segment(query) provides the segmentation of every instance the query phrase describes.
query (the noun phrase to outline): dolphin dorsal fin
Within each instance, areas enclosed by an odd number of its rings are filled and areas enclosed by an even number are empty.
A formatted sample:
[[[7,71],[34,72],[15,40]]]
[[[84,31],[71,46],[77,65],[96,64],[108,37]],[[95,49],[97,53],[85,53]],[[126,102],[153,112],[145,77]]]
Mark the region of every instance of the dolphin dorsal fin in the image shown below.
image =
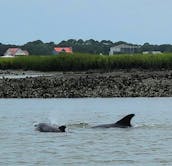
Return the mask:
[[[136,115],[134,114],[130,114],[126,116],[115,123],[115,125],[118,125],[122,127],[131,127],[132,126],[130,122],[131,122],[131,119]]]

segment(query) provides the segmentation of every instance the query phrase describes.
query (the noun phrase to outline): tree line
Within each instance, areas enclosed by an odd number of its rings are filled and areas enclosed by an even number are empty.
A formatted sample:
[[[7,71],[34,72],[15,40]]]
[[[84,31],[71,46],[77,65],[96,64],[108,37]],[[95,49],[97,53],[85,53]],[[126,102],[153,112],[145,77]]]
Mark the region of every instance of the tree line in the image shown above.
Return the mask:
[[[70,40],[64,40],[57,44],[53,42],[44,43],[43,41],[39,40],[29,42],[23,45],[16,45],[4,44],[0,43],[0,56],[2,56],[8,48],[19,47],[22,49],[26,50],[32,55],[51,55],[53,52],[54,47],[72,47],[73,51],[73,52],[84,53],[97,54],[101,54],[108,55],[109,53],[110,47],[121,44],[126,44],[135,45],[137,44],[133,44],[122,41],[114,42],[107,40],[97,41],[92,39],[86,40],[85,41],[81,39],[77,40],[73,39],[68,39]],[[155,45],[148,43],[143,43],[145,44],[141,45],[140,46],[139,52],[148,51],[157,51],[166,52],[164,53],[172,52],[172,45],[170,44]]]

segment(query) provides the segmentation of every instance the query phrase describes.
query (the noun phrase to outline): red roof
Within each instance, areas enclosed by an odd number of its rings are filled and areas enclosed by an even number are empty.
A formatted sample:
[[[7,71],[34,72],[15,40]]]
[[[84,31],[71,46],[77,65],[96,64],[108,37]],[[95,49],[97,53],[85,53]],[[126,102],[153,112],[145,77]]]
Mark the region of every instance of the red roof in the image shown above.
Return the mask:
[[[20,48],[9,48],[8,51],[12,54],[10,55],[15,55],[15,54],[18,50]]]
[[[72,48],[70,47],[55,47],[54,50],[59,53],[60,52],[72,53]]]

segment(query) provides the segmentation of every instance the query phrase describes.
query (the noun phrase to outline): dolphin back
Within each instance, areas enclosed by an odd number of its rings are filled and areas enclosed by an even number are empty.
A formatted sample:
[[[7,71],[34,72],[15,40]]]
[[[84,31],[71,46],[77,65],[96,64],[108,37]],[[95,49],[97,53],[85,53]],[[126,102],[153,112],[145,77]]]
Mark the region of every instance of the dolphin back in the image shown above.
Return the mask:
[[[121,119],[115,123],[109,124],[104,124],[91,127],[93,128],[111,128],[116,127],[123,128],[132,127],[131,123],[131,119],[136,115],[134,114],[130,114],[126,116]]]
[[[115,126],[118,127],[132,127],[131,123],[131,119],[136,115],[134,114],[130,114],[126,116],[121,119],[115,123]]]
[[[58,126],[46,123],[40,123],[37,125],[35,125],[37,131],[44,132],[65,132],[66,126],[62,125],[63,126]]]

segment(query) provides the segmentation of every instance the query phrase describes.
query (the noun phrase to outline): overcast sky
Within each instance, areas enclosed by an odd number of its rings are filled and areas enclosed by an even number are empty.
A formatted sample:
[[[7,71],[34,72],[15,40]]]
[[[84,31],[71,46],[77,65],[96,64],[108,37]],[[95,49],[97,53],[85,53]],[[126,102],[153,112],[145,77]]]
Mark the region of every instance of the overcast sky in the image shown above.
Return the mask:
[[[123,41],[140,44],[147,42],[154,44],[158,44],[167,43],[172,44],[172,0],[0,0],[0,43],[23,44],[29,41],[40,40],[47,42],[54,41],[56,44],[62,40],[73,39],[80,39],[86,40],[91,38],[97,40],[111,40],[114,42],[119,41]]]

